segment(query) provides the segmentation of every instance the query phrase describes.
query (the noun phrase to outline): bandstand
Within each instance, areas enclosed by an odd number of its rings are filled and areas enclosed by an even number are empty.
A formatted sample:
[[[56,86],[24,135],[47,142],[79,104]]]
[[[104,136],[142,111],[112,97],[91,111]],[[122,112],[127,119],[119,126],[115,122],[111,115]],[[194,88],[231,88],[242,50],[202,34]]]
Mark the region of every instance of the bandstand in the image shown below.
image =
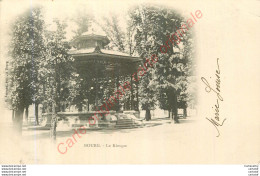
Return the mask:
[[[106,47],[110,42],[107,36],[95,33],[96,32],[87,32],[73,39],[71,43],[72,48],[69,53],[74,59],[74,68],[76,69],[77,75],[83,87],[82,91],[77,96],[77,102],[74,102],[78,110],[71,112],[61,112],[57,114],[63,119],[77,117],[78,119],[78,125],[87,124],[87,119],[95,113],[95,112],[102,104],[106,100],[111,96],[113,96],[114,92],[118,90],[120,85],[127,81],[128,81],[132,88],[124,94],[121,98],[117,100],[115,105],[110,110],[109,116],[102,115],[102,116],[96,126],[99,126],[110,121],[120,124],[119,127],[128,127],[137,125],[132,118],[127,117],[129,116],[138,119],[139,115],[138,90],[138,82],[133,81],[132,75],[138,68],[142,61],[142,59],[138,57],[134,57],[122,52],[111,50]],[[112,116],[115,118],[110,118]]]
[[[131,86],[130,92],[123,97],[112,110],[119,111],[134,110],[138,111],[138,83],[132,80],[132,74],[136,71],[142,60],[138,57],[133,57],[127,54],[121,52],[105,49],[105,46],[109,43],[109,39],[106,36],[94,33],[95,32],[87,32],[76,38],[72,42],[72,46],[75,48],[70,51],[71,56],[74,58],[74,63],[78,74],[82,82],[84,82],[85,90],[84,94],[86,99],[85,101],[87,105],[87,111],[91,111],[90,104],[93,110],[97,108],[97,107],[102,105],[102,101],[112,95],[114,91],[118,89],[118,86],[126,81],[126,80],[130,82]],[[79,107],[79,111],[82,111],[81,107]]]

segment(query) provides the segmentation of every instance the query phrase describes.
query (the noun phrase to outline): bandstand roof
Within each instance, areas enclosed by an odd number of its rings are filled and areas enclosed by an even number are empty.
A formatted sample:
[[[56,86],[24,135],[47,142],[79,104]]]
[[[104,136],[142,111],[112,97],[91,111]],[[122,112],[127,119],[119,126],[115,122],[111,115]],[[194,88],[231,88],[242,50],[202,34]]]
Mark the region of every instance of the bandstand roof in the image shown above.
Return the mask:
[[[138,57],[134,57],[122,52],[112,50],[102,49],[101,50],[98,46],[95,48],[90,48],[78,49],[80,50],[74,49],[70,50],[69,54],[76,58],[79,57],[84,57],[84,59],[92,58],[95,56],[99,56],[96,58],[114,59],[112,58],[122,61],[138,62],[142,61],[142,59]]]
[[[105,46],[109,43],[109,39],[104,34],[100,33],[95,33],[92,28],[92,31],[84,33],[74,39],[71,43],[74,48],[69,51],[69,54],[75,59],[74,63],[79,73],[84,74],[90,75],[95,73],[97,77],[103,77],[106,75],[112,75],[117,72],[120,72],[120,75],[131,75],[139,66],[142,59],[139,57],[134,57],[122,52],[106,49]],[[98,69],[98,72],[94,71]]]
[[[86,32],[77,37],[70,42],[73,44],[75,44],[83,40],[87,40],[102,41],[104,45],[106,45],[110,43],[109,38],[108,40],[107,36],[104,35],[99,33],[96,33],[92,31],[93,32]]]

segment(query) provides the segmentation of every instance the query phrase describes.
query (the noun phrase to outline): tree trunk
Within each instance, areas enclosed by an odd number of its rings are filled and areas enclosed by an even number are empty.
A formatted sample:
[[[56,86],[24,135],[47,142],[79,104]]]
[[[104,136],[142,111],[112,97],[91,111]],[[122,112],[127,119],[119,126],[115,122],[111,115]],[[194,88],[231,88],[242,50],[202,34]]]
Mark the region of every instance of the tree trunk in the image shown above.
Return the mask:
[[[168,117],[171,118],[171,110],[169,108],[168,113]]]
[[[64,101],[62,104],[61,102],[60,109],[61,112],[65,112],[66,107],[66,103]]]
[[[42,111],[42,113],[45,113],[46,112],[46,108],[43,104]]]
[[[56,139],[56,132],[57,122],[57,118],[56,107],[54,103],[53,102],[52,109],[52,115],[51,124],[50,133],[50,137],[54,142]]]
[[[12,110],[12,121],[14,124],[15,116],[15,110]]]
[[[186,106],[183,110],[183,118],[186,118],[187,116],[187,108]]]
[[[26,106],[25,111],[25,116],[26,122],[28,125],[28,118],[29,110],[29,106]]]
[[[149,107],[148,109],[147,107],[145,117],[146,121],[152,120],[151,119],[151,115]]]
[[[177,110],[177,108],[173,108],[172,111],[172,118],[174,121],[174,123],[179,123],[178,115]]]
[[[19,106],[17,110],[15,112],[14,122],[13,120],[14,124],[14,130],[18,136],[21,136],[22,134],[23,116],[24,110],[23,106]]]
[[[174,121],[174,123],[179,123],[178,114],[177,99],[177,97],[175,93],[173,97],[174,102],[172,108],[172,114]]]
[[[38,112],[38,103],[35,103],[35,125],[39,125]]]
[[[82,112],[82,102],[79,106],[78,111],[81,112]]]

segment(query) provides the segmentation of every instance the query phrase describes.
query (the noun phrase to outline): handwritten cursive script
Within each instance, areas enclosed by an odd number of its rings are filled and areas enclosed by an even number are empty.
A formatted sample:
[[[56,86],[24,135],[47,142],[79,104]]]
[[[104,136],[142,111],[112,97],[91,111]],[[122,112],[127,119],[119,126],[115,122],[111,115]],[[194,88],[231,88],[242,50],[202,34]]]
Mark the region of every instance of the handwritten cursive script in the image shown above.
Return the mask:
[[[220,74],[221,74],[220,69],[219,62],[219,58],[217,58],[217,67],[215,75],[216,77],[215,84],[216,82],[216,88],[214,89],[209,83],[206,78],[202,77],[201,78],[202,82],[206,85],[205,90],[207,93],[211,93],[212,92],[217,96],[216,103],[214,107],[215,115],[214,119],[210,118],[210,119],[206,117],[206,118],[216,129],[218,133],[219,134],[215,137],[219,137],[220,136],[220,132],[218,128],[219,126],[223,126],[224,123],[226,119],[224,119],[221,121],[219,113],[220,111],[220,105],[219,101],[224,101],[224,100],[221,94],[221,90],[220,83],[221,85]]]

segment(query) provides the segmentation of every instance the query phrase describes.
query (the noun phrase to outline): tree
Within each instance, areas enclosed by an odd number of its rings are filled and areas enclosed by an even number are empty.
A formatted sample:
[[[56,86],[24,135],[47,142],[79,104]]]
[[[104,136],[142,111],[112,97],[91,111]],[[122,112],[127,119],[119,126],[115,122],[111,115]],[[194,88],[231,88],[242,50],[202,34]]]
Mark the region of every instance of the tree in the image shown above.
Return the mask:
[[[135,43],[135,49],[140,56],[143,60],[144,64],[148,58],[152,57],[152,55],[157,53],[157,49],[155,43],[154,33],[155,27],[153,23],[153,20],[151,20],[152,15],[152,10],[150,7],[144,6],[140,6],[142,7],[135,8],[131,10],[130,11],[129,15],[130,15],[131,22],[129,24],[129,29],[135,29],[134,35]],[[139,90],[140,101],[142,108],[142,109],[146,111],[145,117],[147,121],[151,119],[151,115],[150,110],[154,108],[156,104],[157,94],[156,86],[157,84],[155,77],[155,73],[153,69],[153,68],[146,70],[144,76],[142,76],[140,84],[140,92]]]
[[[187,117],[187,108],[188,106],[192,108],[194,108],[194,104],[195,106],[197,102],[196,91],[197,93],[196,78],[194,75],[196,71],[196,64],[194,56],[195,56],[194,45],[194,41],[192,38],[192,32],[188,31],[185,35],[181,36],[183,37],[182,42],[183,40],[183,48],[181,49],[181,53],[184,60],[186,60],[185,64],[183,68],[183,76],[186,78],[183,80],[183,84],[180,95],[180,103],[183,109],[184,113],[184,117]]]
[[[47,53],[46,58],[42,61],[41,66],[42,66],[40,71],[43,82],[44,90],[44,103],[50,103],[49,106],[51,106],[50,110],[52,113],[51,128],[50,132],[51,138],[56,139],[57,114],[57,112],[64,111],[65,108],[61,106],[62,102],[68,101],[70,91],[69,88],[69,81],[71,77],[73,69],[72,64],[73,58],[67,53],[70,48],[69,44],[65,41],[66,37],[65,36],[66,32],[65,31],[67,24],[58,20],[53,20],[57,27],[56,31],[46,31],[46,43]]]
[[[160,83],[160,93],[164,94],[167,102],[168,110],[172,112],[172,116],[175,122],[179,123],[177,111],[178,107],[184,109],[184,117],[187,116],[187,101],[189,101],[188,96],[188,88],[191,83],[188,78],[191,74],[194,67],[194,57],[193,42],[192,38],[191,31],[187,31],[187,29],[183,29],[185,19],[174,12],[173,10],[164,9],[160,11],[159,19],[164,22],[160,30],[162,35],[156,40],[161,42],[163,45],[167,46],[167,53],[158,53],[160,58],[158,66],[157,64],[156,74]],[[173,36],[174,34],[177,42],[171,43],[169,41],[169,36]],[[160,104],[164,104],[164,99],[160,99]],[[155,24],[159,24],[161,22],[155,22]]]
[[[167,102],[166,106],[162,107],[168,109],[169,113],[171,112],[175,123],[179,123],[178,116],[178,101],[180,94],[182,86],[185,88],[187,85],[182,81],[185,81],[185,77],[183,67],[185,67],[186,61],[181,57],[179,52],[182,40],[176,35],[176,42],[172,43],[169,42],[169,37],[177,33],[177,30],[180,29],[182,22],[184,19],[172,10],[164,9],[159,9],[158,12],[157,17],[154,23],[156,25],[160,25],[159,30],[160,31],[156,38],[159,44],[167,46],[166,53],[158,52],[158,57],[160,58],[158,64],[156,68],[156,73],[159,84],[158,89],[159,87],[160,93],[164,95],[164,98],[159,99],[159,103],[162,105],[165,105],[165,101]]]
[[[75,18],[72,19],[72,23],[73,22],[76,24],[77,28],[77,29],[73,31],[75,35],[74,37],[78,37],[79,36],[83,33],[88,31],[90,26],[91,26],[91,21],[92,15],[89,13],[88,12],[86,8],[84,8],[82,9],[77,11],[77,13],[75,17]]]
[[[110,41],[110,49],[114,49],[122,52],[126,52],[125,34],[121,28],[119,24],[119,21],[116,15],[115,14],[111,14],[110,17],[103,17],[104,24],[97,22],[102,29],[106,34]]]
[[[185,20],[185,19],[175,12],[166,8],[155,7],[148,5],[143,5],[133,9],[130,13],[130,18],[136,30],[135,35],[135,39],[137,51],[144,61],[154,53],[159,58],[154,70],[154,72],[148,71],[146,76],[142,78],[142,87],[145,89],[141,89],[140,95],[143,100],[142,105],[146,107],[151,104],[155,104],[150,101],[144,101],[153,99],[157,94],[154,94],[154,86],[151,84],[156,84],[156,89],[158,94],[159,105],[162,109],[166,109],[170,112],[172,112],[172,117],[177,124],[178,122],[178,104],[182,104],[177,100],[183,99],[185,106],[186,102],[186,98],[184,102],[185,93],[187,86],[187,75],[190,71],[191,67],[189,63],[192,55],[190,44],[191,37],[190,33],[186,31],[183,35],[179,36],[177,30],[181,28]],[[174,40],[179,42],[170,42],[169,37],[175,35]],[[164,53],[161,49],[162,44],[166,46]]]
[[[29,10],[22,15],[18,17],[15,21],[12,26],[11,37],[11,43],[9,49],[9,53],[11,57],[9,62],[10,67],[8,68],[10,71],[9,78],[10,89],[7,90],[8,98],[11,106],[15,111],[14,123],[14,127],[17,129],[19,134],[21,134],[22,128],[23,116],[24,108],[28,108],[29,105],[33,103],[38,104],[38,98],[37,94],[38,88],[38,77],[39,63],[41,59],[44,55],[44,43],[43,38],[44,22],[41,10],[42,9],[38,7]],[[36,110],[36,122],[38,125],[38,115]]]

